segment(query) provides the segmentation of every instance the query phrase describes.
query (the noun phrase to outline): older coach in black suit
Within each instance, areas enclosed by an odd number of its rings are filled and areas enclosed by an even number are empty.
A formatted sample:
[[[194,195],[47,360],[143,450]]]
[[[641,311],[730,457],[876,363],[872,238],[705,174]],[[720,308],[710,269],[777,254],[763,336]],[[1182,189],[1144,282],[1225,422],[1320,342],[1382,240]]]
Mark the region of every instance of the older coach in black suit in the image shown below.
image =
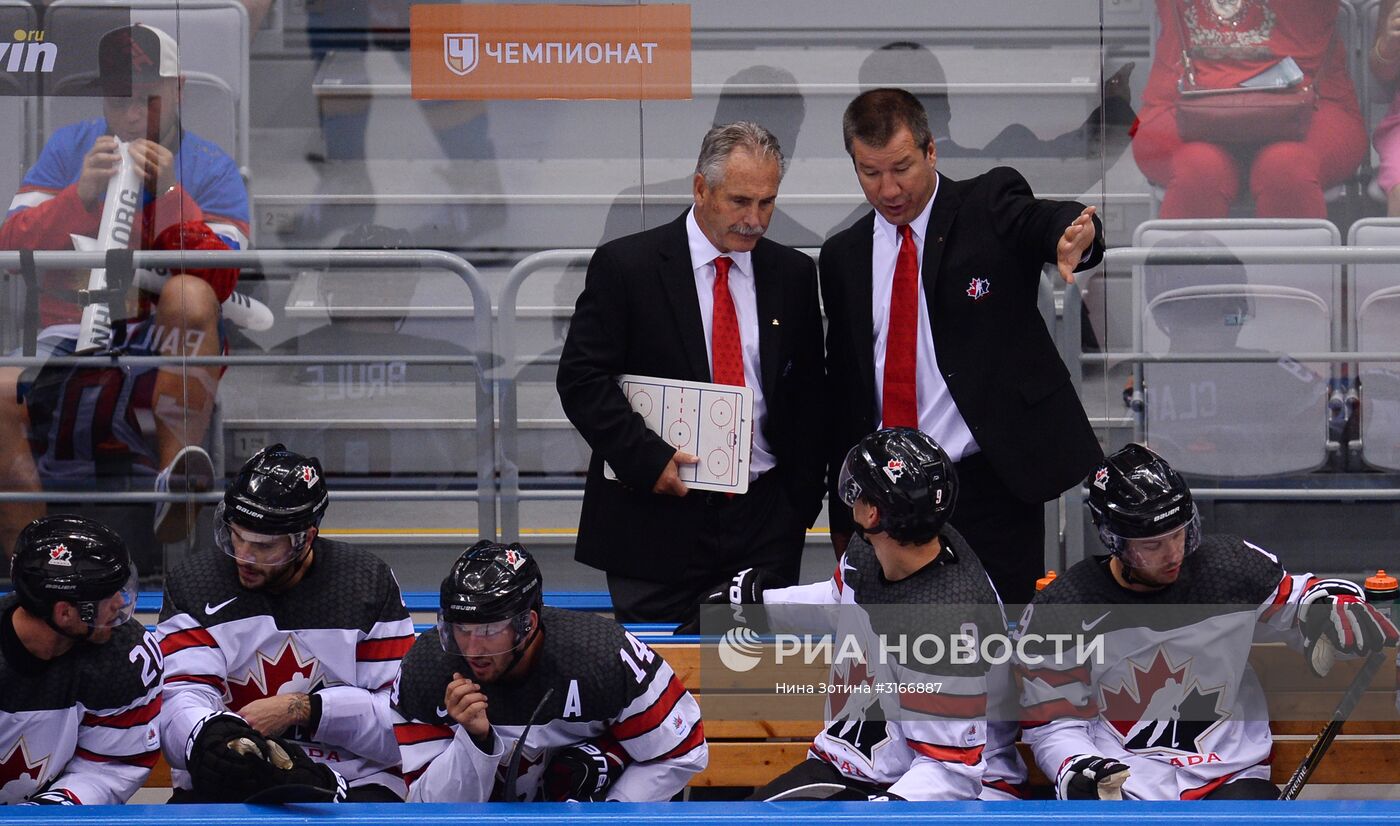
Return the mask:
[[[926,113],[916,97],[900,89],[875,89],[858,96],[846,109],[842,130],[860,185],[874,210],[825,242],[820,256],[821,290],[828,321],[827,368],[834,398],[829,461],[837,468],[849,447],[876,427],[916,426],[937,440],[956,462],[962,489],[951,521],[970,542],[1006,602],[1029,602],[1043,563],[1043,504],[1084,478],[1103,454],[1036,306],[1042,264],[1053,263],[1067,282],[1075,270],[1095,266],[1102,256],[1101,230],[1092,206],[1036,199],[1021,174],[1004,166],[964,182],[939,175]],[[851,531],[850,515],[834,494],[830,497],[833,534],[840,549]]]
[[[785,163],[776,138],[757,123],[739,122],[713,128],[703,140],[693,184],[695,205],[672,223],[604,244],[593,255],[561,356],[557,385],[565,413],[592,447],[575,558],[606,573],[618,621],[684,621],[693,617],[698,597],[741,568],[755,566],[788,583],[796,582],[806,531],[820,510],[825,459],[818,411],[823,399],[822,333],[814,264],[806,255],[763,238],[773,211]],[[648,430],[622,393],[616,378],[628,373],[694,381],[740,384],[753,388],[755,421],[749,491],[739,495],[689,490],[681,477],[682,466],[699,461]],[[604,461],[616,471],[617,482],[604,478]]]

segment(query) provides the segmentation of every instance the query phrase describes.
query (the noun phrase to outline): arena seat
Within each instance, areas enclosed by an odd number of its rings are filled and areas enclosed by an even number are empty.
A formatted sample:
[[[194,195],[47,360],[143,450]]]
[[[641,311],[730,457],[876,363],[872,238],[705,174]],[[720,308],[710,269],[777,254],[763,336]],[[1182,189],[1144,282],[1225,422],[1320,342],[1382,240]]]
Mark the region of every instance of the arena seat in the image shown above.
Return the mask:
[[[1400,364],[1393,362],[1361,362],[1352,367],[1358,379],[1360,403],[1360,458],[1367,467],[1392,471],[1400,470]],[[1354,349],[1365,352],[1400,352],[1400,288],[1394,264],[1358,264],[1350,266],[1351,306],[1350,332]],[[1400,247],[1400,219],[1366,219],[1355,223],[1349,231],[1348,245]]]
[[[1149,443],[1184,473],[1226,478],[1248,478],[1310,471],[1325,464],[1330,449],[1324,415],[1329,384],[1339,371],[1334,364],[1299,365],[1286,357],[1289,352],[1336,350],[1343,343],[1341,266],[1293,263],[1222,265],[1134,267],[1142,349],[1148,353],[1227,352],[1279,354],[1274,363],[1150,363],[1139,365],[1136,386],[1146,395],[1145,430]],[[1154,249],[1219,243],[1222,254],[1234,247],[1340,246],[1340,232],[1329,221],[1309,219],[1149,220],[1134,233],[1134,247]],[[1251,450],[1249,439],[1230,437],[1232,433],[1258,434],[1263,431],[1249,427],[1263,411],[1251,406],[1265,398],[1289,402],[1287,442],[1276,450]],[[1218,410],[1214,405],[1222,398],[1235,401]],[[1154,401],[1154,387],[1171,389],[1171,398],[1159,390]],[[1158,445],[1154,430],[1164,438]]]

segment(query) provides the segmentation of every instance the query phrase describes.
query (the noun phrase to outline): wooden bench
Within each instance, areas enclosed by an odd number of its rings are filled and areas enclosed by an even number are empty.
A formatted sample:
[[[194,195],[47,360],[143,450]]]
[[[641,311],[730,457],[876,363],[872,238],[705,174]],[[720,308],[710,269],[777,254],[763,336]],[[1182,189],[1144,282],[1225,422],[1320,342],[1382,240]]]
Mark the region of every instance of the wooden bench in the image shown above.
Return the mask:
[[[708,768],[690,781],[693,787],[761,787],[805,759],[810,741],[825,723],[822,719],[801,720],[743,719],[729,713],[736,707],[731,694],[721,702],[714,679],[701,680],[701,645],[661,642],[651,639],[652,647],[666,658],[684,685],[695,694],[701,706],[710,755]],[[1318,680],[1306,672],[1300,655],[1279,645],[1255,645],[1251,660],[1264,685],[1270,686],[1274,716],[1290,718],[1274,721],[1273,781],[1282,785],[1296,768],[1360,665],[1359,661],[1340,661],[1326,679]],[[1395,668],[1384,667],[1312,777],[1311,784],[1400,784],[1400,725],[1394,708]],[[145,784],[149,788],[169,788],[170,768],[161,758]],[[824,679],[825,666],[797,666],[789,671],[791,681]],[[1036,766],[1028,748],[1021,744],[1022,755],[1030,769],[1031,785],[1048,786],[1048,781]],[[716,705],[725,709],[723,716],[712,714]]]
[[[1271,714],[1278,719],[1272,725],[1275,740],[1272,770],[1274,783],[1284,784],[1297,767],[1359,667],[1360,661],[1340,661],[1326,679],[1318,680],[1307,672],[1300,655],[1281,645],[1255,645],[1251,661],[1263,684],[1271,688]],[[823,721],[719,719],[705,711],[705,728],[710,750],[709,767],[692,780],[692,786],[741,787],[764,785],[805,758],[810,741],[823,725]],[[1377,677],[1310,780],[1311,784],[1400,784],[1400,726],[1394,706],[1395,669],[1386,666]],[[700,647],[693,644],[652,644],[667,659],[684,684],[696,694],[703,711],[715,703],[700,680]],[[1020,745],[1034,786],[1050,784],[1034,763],[1028,747]]]

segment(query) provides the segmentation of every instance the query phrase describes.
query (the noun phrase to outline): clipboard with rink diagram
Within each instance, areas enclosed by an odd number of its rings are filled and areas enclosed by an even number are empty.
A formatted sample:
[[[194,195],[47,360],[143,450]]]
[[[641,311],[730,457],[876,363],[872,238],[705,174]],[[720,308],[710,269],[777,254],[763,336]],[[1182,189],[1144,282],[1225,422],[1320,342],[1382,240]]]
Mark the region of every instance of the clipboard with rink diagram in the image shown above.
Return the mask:
[[[753,424],[753,390],[746,387],[623,374],[618,380],[633,410],[642,416],[648,428],[679,450],[699,456],[699,464],[679,466],[680,477],[692,489],[747,493]],[[615,471],[605,463],[605,478],[616,479]]]

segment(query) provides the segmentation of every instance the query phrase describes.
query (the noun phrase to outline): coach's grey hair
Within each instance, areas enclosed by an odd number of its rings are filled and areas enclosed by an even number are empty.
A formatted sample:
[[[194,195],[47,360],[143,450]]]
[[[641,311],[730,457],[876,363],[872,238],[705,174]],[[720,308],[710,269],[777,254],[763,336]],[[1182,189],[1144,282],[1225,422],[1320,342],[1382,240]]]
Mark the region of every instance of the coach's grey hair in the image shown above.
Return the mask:
[[[716,187],[722,179],[725,165],[729,157],[736,149],[743,148],[760,157],[774,158],[779,164],[780,180],[787,167],[787,161],[783,154],[777,138],[766,128],[752,121],[740,121],[713,127],[704,136],[695,172],[701,175],[709,187]]]

